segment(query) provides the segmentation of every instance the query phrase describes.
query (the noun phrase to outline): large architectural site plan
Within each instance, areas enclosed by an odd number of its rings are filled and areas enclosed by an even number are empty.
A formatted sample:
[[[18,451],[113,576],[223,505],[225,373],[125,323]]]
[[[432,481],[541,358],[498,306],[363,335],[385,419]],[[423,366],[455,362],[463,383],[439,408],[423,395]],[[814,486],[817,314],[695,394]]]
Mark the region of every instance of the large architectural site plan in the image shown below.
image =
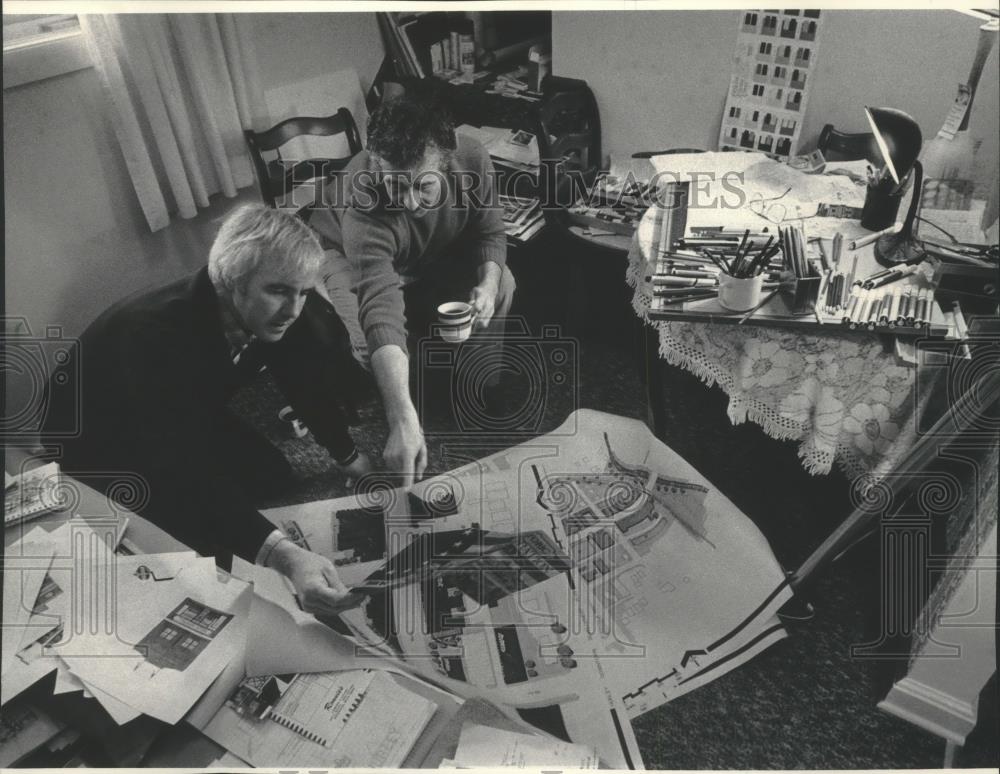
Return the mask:
[[[343,669],[343,655],[349,652],[353,665],[407,672],[463,698],[487,699],[515,718],[567,741],[587,740],[608,766],[629,767],[639,763],[629,720],[728,672],[786,635],[775,613],[792,596],[785,575],[756,526],[702,476],[637,421],[581,409],[552,432],[417,484],[409,493],[373,485],[356,496],[269,511],[269,517],[302,544],[333,559],[346,583],[365,596],[364,603],[335,620],[318,622],[298,611],[287,614],[297,628],[249,640],[248,672],[265,673],[280,661],[285,672]],[[291,597],[275,591],[270,600],[290,607]]]

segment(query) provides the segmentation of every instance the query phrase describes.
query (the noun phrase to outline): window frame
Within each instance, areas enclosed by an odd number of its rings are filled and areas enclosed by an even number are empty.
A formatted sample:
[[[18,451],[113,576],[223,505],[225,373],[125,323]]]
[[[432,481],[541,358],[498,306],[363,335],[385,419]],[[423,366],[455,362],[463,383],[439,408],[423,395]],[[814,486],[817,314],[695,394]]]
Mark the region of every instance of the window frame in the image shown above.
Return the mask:
[[[3,86],[4,90],[89,68],[93,66],[81,29],[77,28],[53,32],[47,35],[31,37],[21,41],[16,41],[3,47]]]

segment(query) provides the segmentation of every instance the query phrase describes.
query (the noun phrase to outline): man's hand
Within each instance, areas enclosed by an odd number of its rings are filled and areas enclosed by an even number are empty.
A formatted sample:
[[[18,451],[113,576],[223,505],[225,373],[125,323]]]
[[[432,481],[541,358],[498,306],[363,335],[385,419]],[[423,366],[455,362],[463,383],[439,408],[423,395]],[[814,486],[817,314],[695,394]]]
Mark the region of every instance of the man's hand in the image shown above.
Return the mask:
[[[493,279],[489,278],[473,288],[470,294],[469,302],[473,308],[475,315],[475,326],[481,329],[486,328],[494,315],[496,299],[499,289],[498,285]]]
[[[362,477],[372,471],[372,464],[370,459],[366,453],[359,451],[357,457],[350,463],[346,465],[335,463],[336,468],[346,475],[349,483]]]
[[[383,456],[390,471],[399,474],[402,480],[401,485],[408,490],[415,481],[421,479],[427,464],[427,446],[415,410],[396,417],[390,417],[390,432]]]
[[[364,599],[363,595],[350,592],[341,582],[334,566],[330,560],[296,545],[289,540],[282,540],[273,550],[267,560],[267,565],[287,576],[295,588],[301,606],[306,611],[314,614],[335,615],[359,605]]]

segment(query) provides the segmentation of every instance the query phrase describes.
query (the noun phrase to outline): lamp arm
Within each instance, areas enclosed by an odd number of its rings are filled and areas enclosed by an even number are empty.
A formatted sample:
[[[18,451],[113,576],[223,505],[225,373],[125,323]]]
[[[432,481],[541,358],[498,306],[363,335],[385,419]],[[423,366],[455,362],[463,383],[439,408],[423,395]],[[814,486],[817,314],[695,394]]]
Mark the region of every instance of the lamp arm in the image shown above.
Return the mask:
[[[912,229],[916,214],[922,195],[923,169],[921,162],[916,160],[913,166],[914,171],[913,192],[905,220],[899,233],[908,236],[912,233]]]

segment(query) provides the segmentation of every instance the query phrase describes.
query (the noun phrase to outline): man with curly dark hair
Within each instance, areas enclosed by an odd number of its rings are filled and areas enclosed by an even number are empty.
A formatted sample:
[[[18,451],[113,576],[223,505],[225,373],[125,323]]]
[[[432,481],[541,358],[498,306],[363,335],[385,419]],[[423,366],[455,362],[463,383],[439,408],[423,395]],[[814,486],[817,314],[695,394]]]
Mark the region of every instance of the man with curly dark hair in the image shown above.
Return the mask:
[[[383,455],[389,467],[400,473],[406,486],[422,475],[428,457],[422,427],[409,390],[409,351],[435,320],[438,303],[467,299],[475,311],[477,328],[497,333],[510,307],[516,284],[506,264],[506,239],[501,210],[496,202],[494,170],[487,151],[472,139],[457,137],[447,111],[429,98],[405,95],[384,102],[370,117],[367,149],[351,159],[330,207],[315,213],[309,223],[321,234],[332,270],[327,286],[342,318],[345,314],[336,296],[343,298],[344,277],[349,277],[357,300],[358,317],[365,342],[355,344],[356,353],[365,348],[383,399],[391,431]]]

